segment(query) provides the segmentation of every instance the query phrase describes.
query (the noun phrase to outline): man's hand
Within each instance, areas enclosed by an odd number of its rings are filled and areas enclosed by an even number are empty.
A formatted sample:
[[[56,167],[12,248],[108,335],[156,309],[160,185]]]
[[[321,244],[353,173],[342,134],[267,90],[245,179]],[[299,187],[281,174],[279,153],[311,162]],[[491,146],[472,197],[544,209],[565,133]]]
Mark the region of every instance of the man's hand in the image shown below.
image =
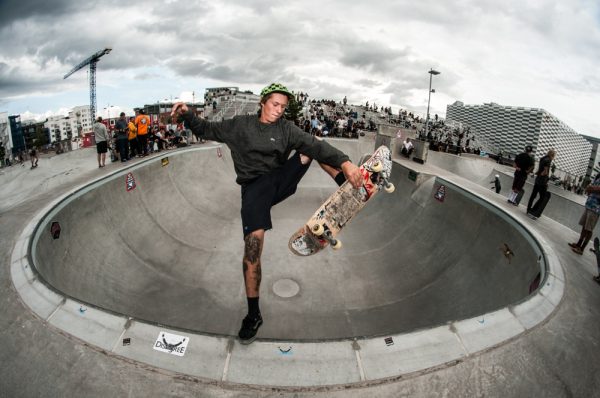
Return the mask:
[[[185,113],[189,110],[186,104],[182,102],[178,102],[174,104],[172,108],[171,115],[173,117],[173,121],[176,122],[179,116],[184,114]]]
[[[346,180],[350,182],[353,187],[357,189],[361,187],[363,178],[358,167],[351,162],[347,161],[341,165],[342,171],[346,178]]]

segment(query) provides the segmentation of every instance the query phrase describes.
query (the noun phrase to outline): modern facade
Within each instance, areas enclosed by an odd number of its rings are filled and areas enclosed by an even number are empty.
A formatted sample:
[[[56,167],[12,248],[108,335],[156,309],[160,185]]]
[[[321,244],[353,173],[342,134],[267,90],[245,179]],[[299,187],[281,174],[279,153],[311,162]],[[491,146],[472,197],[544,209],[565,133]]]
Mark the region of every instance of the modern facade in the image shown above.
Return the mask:
[[[557,154],[554,162],[558,170],[575,177],[585,175],[587,170],[593,144],[557,118],[543,109],[506,106],[493,103],[488,103],[481,105],[466,105],[460,101],[456,102],[447,106],[446,120],[450,123],[461,123],[468,126],[471,132],[477,136],[480,142],[486,142],[490,148],[488,150],[496,150],[512,157],[523,151],[526,145],[533,145],[536,161],[545,155],[549,149],[555,149]]]
[[[8,117],[8,112],[0,112],[0,144],[5,150],[6,154],[10,153],[12,148],[12,141],[10,131],[10,127]]]
[[[21,124],[21,119],[20,115],[13,115],[8,117],[8,122],[12,146],[11,151],[13,155],[16,155],[27,150],[24,136]]]

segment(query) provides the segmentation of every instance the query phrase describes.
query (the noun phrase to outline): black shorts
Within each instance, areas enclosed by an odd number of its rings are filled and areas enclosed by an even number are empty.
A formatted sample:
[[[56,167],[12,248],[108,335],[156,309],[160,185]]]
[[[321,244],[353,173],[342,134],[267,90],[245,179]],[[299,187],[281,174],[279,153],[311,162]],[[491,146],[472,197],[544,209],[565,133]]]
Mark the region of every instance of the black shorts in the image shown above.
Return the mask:
[[[282,168],[275,170],[268,174],[263,175],[249,182],[242,185],[241,189],[242,203],[241,214],[244,237],[254,231],[262,229],[267,230],[272,229],[271,216],[270,211],[271,207],[279,203],[295,193],[298,184],[310,166],[310,161],[307,165],[302,165],[300,159],[300,154],[296,153],[291,157],[287,161]]]
[[[107,153],[108,148],[107,141],[101,141],[96,143],[97,152],[98,154]]]

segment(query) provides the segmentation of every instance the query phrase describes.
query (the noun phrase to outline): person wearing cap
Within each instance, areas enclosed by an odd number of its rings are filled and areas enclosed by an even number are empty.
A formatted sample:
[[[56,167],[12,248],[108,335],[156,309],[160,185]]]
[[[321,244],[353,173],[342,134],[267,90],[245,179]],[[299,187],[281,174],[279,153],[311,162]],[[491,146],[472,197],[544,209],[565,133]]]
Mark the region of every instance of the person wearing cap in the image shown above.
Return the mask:
[[[528,145],[523,153],[520,154],[515,157],[515,169],[512,189],[508,196],[508,202],[514,205],[518,205],[521,197],[522,197],[523,188],[529,174],[533,169],[535,162],[532,152],[533,152],[533,147]]]
[[[359,168],[350,161],[349,157],[326,142],[304,132],[292,122],[282,118],[288,102],[294,100],[294,95],[284,86],[278,83],[274,83],[261,90],[260,113],[252,115],[242,115],[218,122],[209,122],[198,118],[185,104],[180,102],[173,105],[171,115],[175,118],[181,118],[192,132],[204,139],[212,140],[224,143],[230,148],[236,174],[236,181],[241,187],[241,213],[244,242],[243,270],[248,309],[248,313],[243,320],[238,336],[242,344],[249,344],[255,339],[257,332],[263,321],[259,307],[259,295],[261,279],[261,257],[266,231],[272,228],[270,211],[272,207],[294,194],[299,182],[308,169],[311,161],[315,159],[328,174],[340,185],[347,179],[356,189],[360,187],[362,180]]]
[[[494,180],[490,181],[491,184],[494,184],[491,189],[495,190],[496,193],[499,194],[501,190],[501,186],[500,177],[497,173],[494,177]]]
[[[593,232],[598,220],[600,212],[600,172],[595,177],[591,184],[586,187],[585,191],[588,196],[585,205],[584,211],[578,223],[582,226],[582,228],[578,242],[574,243],[569,243],[569,245],[575,253],[582,255],[593,234]],[[600,167],[600,162],[597,163]]]

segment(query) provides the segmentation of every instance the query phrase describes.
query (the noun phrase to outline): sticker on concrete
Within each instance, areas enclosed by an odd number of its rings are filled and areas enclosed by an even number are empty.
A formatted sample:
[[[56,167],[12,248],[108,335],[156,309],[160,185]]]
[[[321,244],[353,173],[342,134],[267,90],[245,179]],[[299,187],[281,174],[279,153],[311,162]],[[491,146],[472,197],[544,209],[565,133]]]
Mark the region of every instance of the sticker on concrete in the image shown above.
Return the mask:
[[[52,222],[50,230],[52,236],[54,240],[59,239],[60,235],[61,229],[59,222]]]
[[[136,184],[135,179],[132,173],[131,172],[127,174],[126,179],[126,189],[128,192],[131,191],[136,188]]]
[[[278,347],[280,354],[285,355],[291,355],[293,354],[291,345],[287,349],[279,347]]]
[[[123,346],[129,346],[131,343],[131,338],[123,338]]]
[[[384,339],[386,346],[390,346],[394,345],[394,342],[392,337],[388,337]]]
[[[167,157],[161,159],[161,164],[163,167],[168,165],[169,163],[169,158]]]
[[[153,348],[158,351],[178,356],[184,356],[187,346],[189,342],[189,338],[165,332],[160,332],[158,337],[155,343]]]
[[[440,185],[440,186],[437,190],[434,196],[434,198],[440,202],[444,202],[446,194],[446,189],[444,185]]]

